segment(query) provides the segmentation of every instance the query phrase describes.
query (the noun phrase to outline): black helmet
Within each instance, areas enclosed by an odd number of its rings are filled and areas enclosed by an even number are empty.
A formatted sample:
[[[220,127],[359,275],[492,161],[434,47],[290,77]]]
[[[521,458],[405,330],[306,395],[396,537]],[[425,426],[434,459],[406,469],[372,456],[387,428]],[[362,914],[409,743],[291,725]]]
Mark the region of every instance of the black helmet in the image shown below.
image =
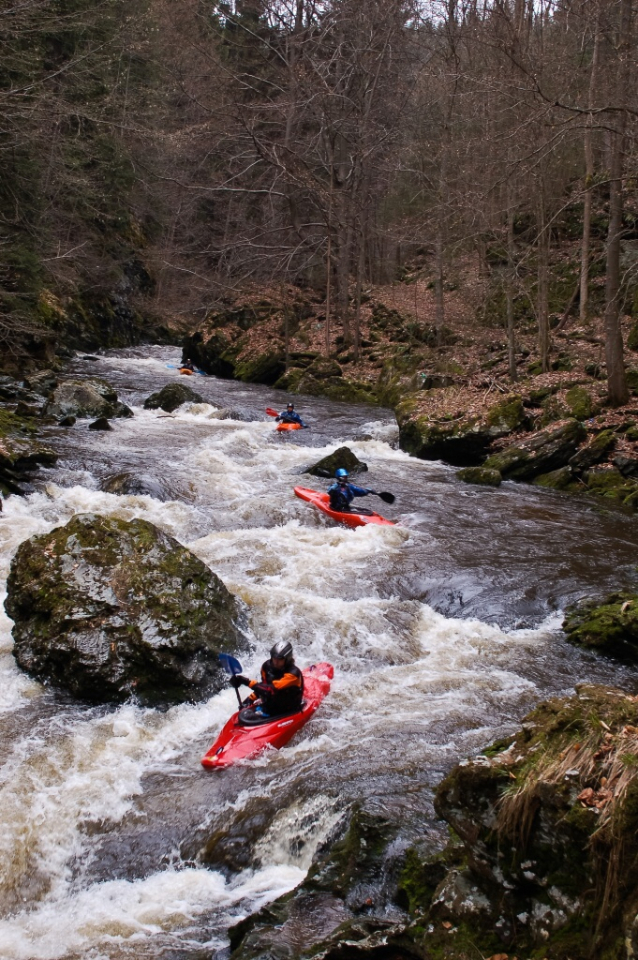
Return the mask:
[[[287,661],[292,659],[293,651],[292,644],[288,641],[278,640],[270,650],[270,658],[282,658]]]
[[[292,402],[288,402],[287,407],[287,409],[294,409],[294,405]]]

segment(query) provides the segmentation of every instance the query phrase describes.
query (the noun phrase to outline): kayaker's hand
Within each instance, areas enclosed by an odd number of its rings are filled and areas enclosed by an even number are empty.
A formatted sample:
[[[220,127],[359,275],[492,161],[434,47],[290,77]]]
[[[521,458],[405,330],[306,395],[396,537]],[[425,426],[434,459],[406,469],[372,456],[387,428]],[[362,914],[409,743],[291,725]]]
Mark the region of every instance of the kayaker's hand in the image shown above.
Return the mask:
[[[276,416],[275,419],[276,422],[280,422],[282,419],[280,416]]]
[[[237,690],[241,686],[245,685],[248,686],[250,681],[242,675],[233,675],[230,679],[230,683],[233,688]]]

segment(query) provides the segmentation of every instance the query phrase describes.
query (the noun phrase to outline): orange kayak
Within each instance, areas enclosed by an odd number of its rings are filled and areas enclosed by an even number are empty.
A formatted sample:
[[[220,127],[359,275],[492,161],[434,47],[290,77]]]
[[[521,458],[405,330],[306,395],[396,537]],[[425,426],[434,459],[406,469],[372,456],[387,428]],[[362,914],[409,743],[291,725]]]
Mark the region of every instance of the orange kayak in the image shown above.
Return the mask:
[[[180,374],[187,375],[192,375],[193,373],[192,369],[186,368],[180,368],[179,370]]]
[[[385,525],[395,525],[395,521],[391,521],[372,511],[368,513],[357,513],[355,508],[348,512],[340,512],[331,509],[329,494],[302,487],[295,487],[294,492],[297,497],[310,503],[333,520],[353,528],[370,524]]]
[[[277,424],[276,430],[280,432],[293,430],[297,430],[301,429],[301,425],[297,423],[284,423],[286,422]]]

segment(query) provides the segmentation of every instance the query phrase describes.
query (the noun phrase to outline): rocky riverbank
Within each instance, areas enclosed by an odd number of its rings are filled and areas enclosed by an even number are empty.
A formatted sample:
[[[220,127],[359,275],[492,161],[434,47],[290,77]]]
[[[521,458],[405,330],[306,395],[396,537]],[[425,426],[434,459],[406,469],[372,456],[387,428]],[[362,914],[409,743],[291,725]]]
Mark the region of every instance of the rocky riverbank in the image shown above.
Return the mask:
[[[318,856],[306,879],[297,889],[231,929],[232,960],[256,960],[315,957],[331,960],[359,957],[399,960],[464,960],[527,957],[580,960],[594,956],[620,960],[635,956],[638,948],[638,888],[636,822],[638,803],[638,698],[612,688],[583,686],[572,697],[543,703],[527,716],[517,734],[491,745],[478,757],[462,761],[438,786],[435,801],[437,813],[449,826],[451,839],[445,849],[429,853],[419,846],[399,852],[392,846],[397,824],[355,808],[338,841]]]

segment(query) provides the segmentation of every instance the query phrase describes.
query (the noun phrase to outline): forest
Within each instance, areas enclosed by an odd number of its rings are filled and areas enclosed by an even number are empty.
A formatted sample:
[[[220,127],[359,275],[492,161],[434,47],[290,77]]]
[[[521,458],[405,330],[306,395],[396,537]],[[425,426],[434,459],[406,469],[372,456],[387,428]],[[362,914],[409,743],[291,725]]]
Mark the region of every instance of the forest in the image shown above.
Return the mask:
[[[632,0],[446,0],[236,0],[235,4],[200,0],[5,0],[0,11],[0,327],[5,369],[30,361],[46,366],[56,351],[176,338],[248,290],[297,290],[321,305],[324,352],[329,356],[336,336],[360,357],[361,311],[371,286],[402,281],[417,266],[432,292],[438,336],[445,328],[447,304],[460,265],[469,264],[484,281],[481,303],[468,322],[467,337],[487,314],[503,329],[509,378],[516,381],[519,326],[534,324],[534,357],[541,371],[550,370],[553,330],[597,316],[604,322],[604,357],[609,405],[620,406],[629,398],[621,321],[638,313],[638,207],[635,194],[636,68]]]

